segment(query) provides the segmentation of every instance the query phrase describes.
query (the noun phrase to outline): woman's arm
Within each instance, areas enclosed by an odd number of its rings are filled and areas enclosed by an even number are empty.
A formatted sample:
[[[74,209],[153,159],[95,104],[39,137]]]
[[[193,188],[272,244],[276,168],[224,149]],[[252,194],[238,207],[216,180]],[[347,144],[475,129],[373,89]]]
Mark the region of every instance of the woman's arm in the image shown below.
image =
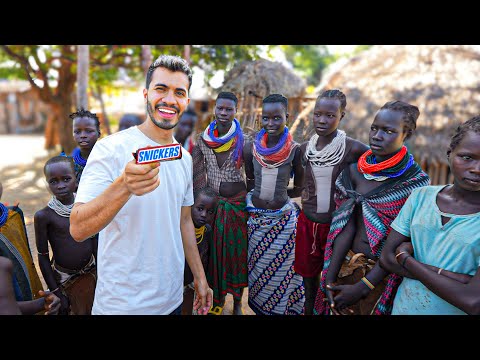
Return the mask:
[[[287,193],[290,198],[298,197],[301,196],[304,184],[304,168],[302,165],[302,152],[299,146],[295,150],[296,152],[293,160],[294,180],[294,185],[293,189],[287,189]]]
[[[479,268],[473,277],[466,284],[456,280],[448,276],[443,275],[443,270],[439,274],[423,264],[419,262],[413,257],[408,254],[404,253],[397,258],[398,262],[409,272],[414,275],[416,279],[424,284],[427,288],[446,301],[462,310],[468,314],[475,315],[480,315],[480,273]]]
[[[253,156],[252,149],[253,143],[251,142],[246,142],[243,151],[244,164],[246,179],[247,192],[251,191],[254,187],[255,183],[254,169],[253,162]]]

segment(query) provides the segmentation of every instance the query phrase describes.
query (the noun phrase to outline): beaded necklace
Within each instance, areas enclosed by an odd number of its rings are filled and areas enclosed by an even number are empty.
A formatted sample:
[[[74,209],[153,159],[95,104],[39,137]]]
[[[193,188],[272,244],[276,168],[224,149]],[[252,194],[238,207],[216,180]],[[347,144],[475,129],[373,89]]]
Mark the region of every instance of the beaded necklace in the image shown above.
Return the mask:
[[[362,154],[358,161],[357,168],[364,176],[368,180],[383,181],[387,179],[401,176],[406,170],[412,166],[414,162],[413,155],[408,152],[406,146],[403,146],[400,151],[390,158],[382,162],[378,163],[370,148],[363,154]]]
[[[66,205],[62,203],[53,195],[48,203],[48,207],[55,211],[59,216],[66,217],[70,217],[71,211],[74,205],[74,203],[70,204],[71,205]],[[76,195],[74,192],[74,199]]]
[[[4,225],[6,222],[8,218],[8,214],[9,212],[7,207],[2,203],[0,203],[0,227]]]
[[[203,240],[206,229],[206,227],[204,224],[203,226],[199,228],[195,228],[195,231],[196,239],[200,239],[201,240],[197,241],[197,245],[199,245]]]
[[[229,130],[225,135],[218,137],[217,123],[215,119],[205,130],[202,135],[202,137],[207,146],[216,152],[222,152],[230,150],[233,146],[235,148],[233,152],[232,157],[238,168],[240,167],[242,159],[243,141],[243,133],[240,124],[237,119],[234,119],[231,126]]]
[[[263,129],[257,134],[252,151],[253,154],[256,159],[263,167],[270,168],[275,168],[281,166],[290,157],[291,153],[295,147],[292,137],[286,126],[282,135],[276,145],[270,148],[267,147],[268,133]]]
[[[314,134],[309,141],[307,145],[305,156],[310,162],[312,166],[325,167],[333,166],[341,162],[345,153],[346,145],[346,135],[345,131],[341,130],[337,130],[335,138],[321,150],[317,150],[316,147],[319,138],[319,134]]]
[[[81,155],[81,152],[79,148],[78,147],[73,150],[72,155],[73,158],[75,163],[83,167],[85,167],[87,162]]]

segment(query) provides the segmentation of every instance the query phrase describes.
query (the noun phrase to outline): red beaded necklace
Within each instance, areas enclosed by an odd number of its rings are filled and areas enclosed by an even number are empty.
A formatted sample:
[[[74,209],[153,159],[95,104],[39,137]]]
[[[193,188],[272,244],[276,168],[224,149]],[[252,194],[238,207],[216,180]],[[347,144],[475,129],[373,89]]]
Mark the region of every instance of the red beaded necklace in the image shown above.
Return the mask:
[[[399,152],[390,158],[386,160],[376,164],[369,164],[366,159],[373,154],[371,148],[361,155],[358,161],[357,166],[359,172],[363,173],[372,174],[383,170],[388,169],[396,165],[401,162],[407,152],[406,146],[404,145]]]

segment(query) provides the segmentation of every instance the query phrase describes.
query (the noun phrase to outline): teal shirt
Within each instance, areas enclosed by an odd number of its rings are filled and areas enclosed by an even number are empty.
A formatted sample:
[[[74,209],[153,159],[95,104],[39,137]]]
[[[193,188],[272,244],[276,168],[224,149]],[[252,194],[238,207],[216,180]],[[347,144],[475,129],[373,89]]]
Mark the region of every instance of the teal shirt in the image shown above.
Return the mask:
[[[480,264],[480,213],[461,215],[443,213],[438,207],[436,200],[437,195],[445,186],[428,186],[416,189],[412,193],[391,226],[395,230],[405,236],[410,237],[414,250],[414,258],[418,261],[454,272],[466,274],[474,276]],[[404,278],[395,297],[393,306],[392,315],[466,315],[463,311],[452,305],[435,294],[417,280]],[[441,215],[452,218],[442,226]]]

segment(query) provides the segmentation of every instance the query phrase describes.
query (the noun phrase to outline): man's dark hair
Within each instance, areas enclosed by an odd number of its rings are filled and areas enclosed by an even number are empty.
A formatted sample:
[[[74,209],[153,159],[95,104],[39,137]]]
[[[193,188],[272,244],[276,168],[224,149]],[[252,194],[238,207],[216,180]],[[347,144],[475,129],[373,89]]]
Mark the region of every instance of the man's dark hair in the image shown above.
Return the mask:
[[[179,56],[167,55],[161,55],[151,64],[147,72],[146,79],[146,88],[148,89],[152,79],[152,75],[156,68],[161,67],[169,70],[173,72],[182,72],[187,75],[189,82],[188,90],[190,90],[193,74],[191,69],[187,61]]]
[[[263,99],[262,103],[264,104],[267,103],[281,103],[283,106],[286,113],[288,110],[288,100],[284,95],[280,94],[271,94],[269,95]]]
[[[230,92],[220,92],[217,97],[216,100],[217,101],[220,99],[226,99],[233,100],[236,107],[238,104],[238,99],[235,95],[234,93]]]

